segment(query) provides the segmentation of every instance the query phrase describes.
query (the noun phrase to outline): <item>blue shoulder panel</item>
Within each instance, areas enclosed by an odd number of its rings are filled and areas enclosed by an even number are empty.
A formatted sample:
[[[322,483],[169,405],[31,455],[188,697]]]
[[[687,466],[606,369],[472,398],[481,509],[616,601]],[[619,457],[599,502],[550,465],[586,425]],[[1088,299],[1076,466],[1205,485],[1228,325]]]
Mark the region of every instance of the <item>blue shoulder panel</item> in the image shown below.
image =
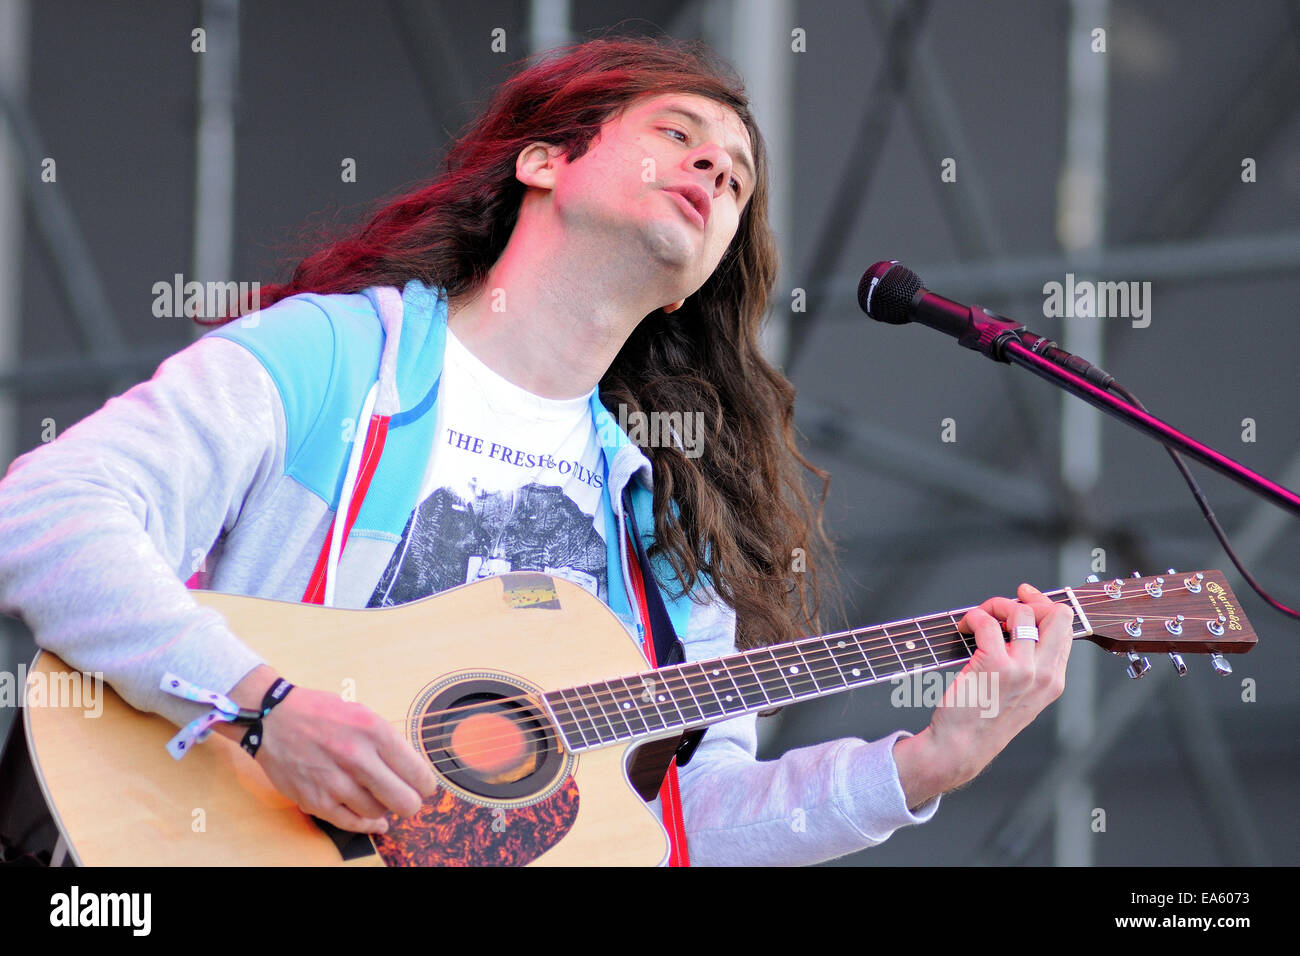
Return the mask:
[[[286,424],[286,473],[332,506],[341,488],[353,433],[366,426],[357,422],[365,396],[377,375],[383,335],[379,319],[366,296],[302,294],[285,299],[268,308],[236,320],[210,333],[242,344],[262,363],[281,394]]]

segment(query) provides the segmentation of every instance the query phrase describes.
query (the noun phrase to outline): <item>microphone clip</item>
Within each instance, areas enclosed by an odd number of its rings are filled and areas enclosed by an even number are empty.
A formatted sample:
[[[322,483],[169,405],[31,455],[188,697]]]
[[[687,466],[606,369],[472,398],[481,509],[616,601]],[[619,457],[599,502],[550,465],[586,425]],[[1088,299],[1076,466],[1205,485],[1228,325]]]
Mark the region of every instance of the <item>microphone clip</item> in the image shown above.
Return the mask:
[[[958,344],[980,353],[996,361],[1010,364],[1010,359],[1005,356],[1005,346],[1011,341],[1028,345],[1022,341],[1021,334],[1027,332],[1026,327],[993,313],[982,307],[971,306],[968,310],[968,321],[966,327],[957,338]]]

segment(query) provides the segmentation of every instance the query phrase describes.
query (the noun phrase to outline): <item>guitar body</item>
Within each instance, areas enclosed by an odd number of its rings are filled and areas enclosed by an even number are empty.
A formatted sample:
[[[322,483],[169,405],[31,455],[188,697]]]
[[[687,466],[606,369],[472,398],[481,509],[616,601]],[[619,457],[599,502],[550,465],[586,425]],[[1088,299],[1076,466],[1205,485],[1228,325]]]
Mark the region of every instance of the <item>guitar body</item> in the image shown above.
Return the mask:
[[[293,683],[353,698],[394,723],[432,762],[441,784],[416,817],[395,821],[383,837],[352,839],[346,854],[320,826],[275,790],[259,766],[233,742],[215,733],[177,762],[163,748],[176,729],[167,719],[136,711],[101,683],[102,715],[90,717],[85,706],[52,706],[65,663],[43,651],[28,677],[27,742],[47,801],[76,861],[83,865],[655,865],[667,860],[668,839],[658,820],[628,782],[631,745],[569,753],[539,703],[540,692],[643,671],[646,663],[611,610],[574,583],[542,574],[513,573],[477,582],[392,609],[343,610],[198,591],[197,600],[221,613],[240,638]]]

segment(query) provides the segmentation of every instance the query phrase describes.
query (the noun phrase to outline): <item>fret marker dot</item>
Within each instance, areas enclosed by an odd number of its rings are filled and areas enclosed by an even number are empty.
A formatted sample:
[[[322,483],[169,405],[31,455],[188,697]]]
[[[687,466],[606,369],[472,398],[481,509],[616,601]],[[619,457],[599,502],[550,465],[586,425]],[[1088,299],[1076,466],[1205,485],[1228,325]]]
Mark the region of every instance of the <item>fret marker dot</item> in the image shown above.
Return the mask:
[[[712,670],[712,675],[716,677],[720,675],[720,670],[716,669]]]
[[[725,700],[730,703],[733,699],[732,695],[727,694],[729,695],[725,695]]]
[[[628,702],[624,702],[622,706],[624,710],[625,709],[630,709],[632,705]]]
[[[789,668],[789,673],[794,674],[798,674],[798,666],[794,665]]]
[[[837,642],[837,646],[841,648],[845,648],[846,644],[843,640]]]
[[[852,668],[851,672],[854,677],[860,676],[861,671],[857,668]]]
[[[910,651],[915,649],[915,642],[910,640],[905,643],[906,648]]]
[[[666,700],[666,696],[662,694],[658,695],[658,700],[662,702],[662,701]]]

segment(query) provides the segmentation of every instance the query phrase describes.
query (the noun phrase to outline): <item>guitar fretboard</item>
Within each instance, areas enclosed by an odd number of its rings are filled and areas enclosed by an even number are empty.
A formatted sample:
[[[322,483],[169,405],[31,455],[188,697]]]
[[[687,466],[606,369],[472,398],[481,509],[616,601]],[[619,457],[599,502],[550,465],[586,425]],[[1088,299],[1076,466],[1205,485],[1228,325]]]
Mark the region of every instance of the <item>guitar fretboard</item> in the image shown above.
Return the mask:
[[[549,692],[543,695],[571,752],[714,724],[729,718],[820,697],[922,671],[965,663],[976,651],[975,639],[956,627],[966,609],[773,645],[721,658],[681,664],[635,675]],[[1065,591],[1049,593],[1054,599]]]

